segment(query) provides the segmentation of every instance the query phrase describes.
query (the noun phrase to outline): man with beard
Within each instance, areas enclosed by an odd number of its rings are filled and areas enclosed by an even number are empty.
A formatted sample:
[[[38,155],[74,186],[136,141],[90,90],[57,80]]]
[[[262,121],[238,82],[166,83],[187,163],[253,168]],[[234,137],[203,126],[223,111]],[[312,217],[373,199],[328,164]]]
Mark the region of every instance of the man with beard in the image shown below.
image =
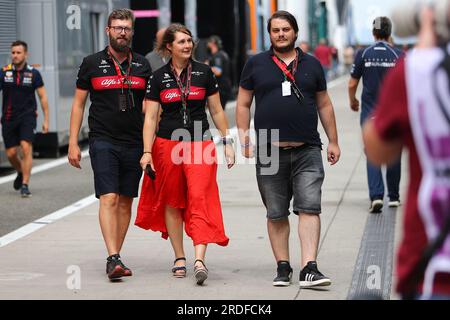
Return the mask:
[[[13,184],[15,190],[20,190],[21,196],[24,198],[32,197],[28,185],[31,173],[32,163],[32,144],[34,140],[36,126],[37,108],[35,93],[36,91],[39,97],[44,115],[44,120],[42,128],[42,133],[47,133],[49,120],[48,105],[47,95],[41,75],[35,68],[27,64],[28,47],[26,43],[22,41],[14,41],[11,46],[11,55],[12,63],[4,67],[0,71],[0,91],[3,91],[3,109],[1,121],[2,127],[2,133],[8,159],[11,164],[17,172],[17,176]],[[18,156],[18,147],[20,146],[22,150],[22,160]]]
[[[81,152],[78,143],[78,136],[83,118],[85,104],[88,94],[92,103],[89,110],[89,150],[94,177],[95,193],[100,202],[99,211],[100,225],[108,253],[106,269],[109,279],[114,280],[133,274],[121,261],[120,252],[129,226],[133,198],[138,197],[138,189],[142,171],[139,162],[143,152],[142,132],[143,128],[142,104],[145,94],[146,84],[151,74],[150,65],[144,57],[134,52],[130,48],[134,25],[134,14],[126,8],[111,12],[106,30],[109,40],[109,46],[102,51],[84,58],[79,70],[71,116],[68,160],[71,165],[80,169]]]
[[[268,26],[272,47],[269,51],[257,55],[248,60],[242,73],[237,103],[236,118],[243,155],[248,158],[253,157],[253,147],[249,136],[250,113],[253,97],[256,96],[255,123],[257,142],[257,181],[262,200],[267,210],[267,226],[273,252],[278,265],[276,277],[273,282],[274,286],[290,286],[292,274],[289,256],[289,239],[290,227],[288,218],[290,214],[290,202],[293,197],[293,212],[299,216],[298,232],[301,244],[301,269],[299,283],[301,287],[327,286],[331,284],[331,280],[319,271],[316,263],[320,233],[321,189],[324,177],[324,171],[321,153],[321,141],[317,128],[319,116],[329,140],[328,151],[328,160],[332,166],[337,163],[340,157],[334,110],[327,91],[327,85],[322,67],[317,59],[295,47],[299,29],[295,17],[288,12],[278,11],[269,19]]]

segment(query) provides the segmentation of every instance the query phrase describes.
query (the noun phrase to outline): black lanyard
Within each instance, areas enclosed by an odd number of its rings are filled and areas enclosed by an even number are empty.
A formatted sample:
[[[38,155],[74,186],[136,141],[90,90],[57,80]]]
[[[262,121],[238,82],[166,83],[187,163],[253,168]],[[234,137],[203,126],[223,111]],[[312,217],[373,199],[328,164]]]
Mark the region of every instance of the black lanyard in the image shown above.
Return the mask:
[[[132,61],[132,54],[130,49],[129,53],[129,57],[128,59],[129,63],[128,70],[125,72],[120,63],[114,55],[109,51],[109,53],[113,60],[115,68],[117,73],[118,79],[121,84],[122,94],[123,92],[125,82],[127,82],[129,91],[131,90],[131,77],[130,77]]]
[[[181,76],[184,75],[182,71],[179,77],[172,63],[171,64],[171,70],[175,78],[180,91],[180,95],[182,106],[182,110],[183,124],[185,128],[190,127],[189,111],[187,108],[187,104],[190,92],[191,83],[192,75],[192,64],[190,61],[187,67],[187,71],[182,80]],[[185,85],[182,85],[184,81]]]

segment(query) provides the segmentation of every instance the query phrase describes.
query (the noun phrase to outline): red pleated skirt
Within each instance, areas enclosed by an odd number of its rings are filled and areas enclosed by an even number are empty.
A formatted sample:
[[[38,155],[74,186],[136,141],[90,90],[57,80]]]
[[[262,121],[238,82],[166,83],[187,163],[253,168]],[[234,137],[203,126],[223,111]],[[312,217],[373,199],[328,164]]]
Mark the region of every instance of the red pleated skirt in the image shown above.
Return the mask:
[[[215,145],[212,141],[182,142],[164,139],[157,137],[154,143],[152,153],[156,174],[156,180],[151,180],[145,173],[139,202],[135,224],[146,230],[161,232],[164,239],[169,238],[165,222],[165,210],[167,206],[181,210],[185,226],[185,232],[193,241],[194,245],[215,243],[221,246],[226,246],[229,240],[225,233],[219,194],[216,178],[217,174],[217,161]]]

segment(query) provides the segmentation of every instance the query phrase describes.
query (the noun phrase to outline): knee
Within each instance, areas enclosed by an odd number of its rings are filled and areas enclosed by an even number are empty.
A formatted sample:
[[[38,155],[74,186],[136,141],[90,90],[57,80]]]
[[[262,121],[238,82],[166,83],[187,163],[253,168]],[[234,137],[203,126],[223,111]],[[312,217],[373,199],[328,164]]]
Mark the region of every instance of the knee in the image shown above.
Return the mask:
[[[108,194],[100,196],[100,202],[102,206],[111,208],[113,207],[117,207],[119,203],[119,195],[115,194]]]
[[[12,159],[17,157],[17,148],[10,148],[6,149],[6,154],[8,158],[8,159]]]
[[[21,144],[22,149],[24,156],[30,155],[32,152],[32,144],[28,142],[24,141],[22,141]]]

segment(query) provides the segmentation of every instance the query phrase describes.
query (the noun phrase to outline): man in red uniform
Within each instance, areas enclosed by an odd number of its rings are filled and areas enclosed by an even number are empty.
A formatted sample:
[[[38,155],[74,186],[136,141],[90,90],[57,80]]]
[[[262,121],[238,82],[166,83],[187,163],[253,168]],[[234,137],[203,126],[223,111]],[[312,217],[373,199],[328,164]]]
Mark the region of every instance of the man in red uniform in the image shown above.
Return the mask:
[[[376,164],[388,163],[396,159],[404,145],[409,149],[409,162],[410,180],[404,216],[403,231],[403,239],[398,253],[397,266],[397,291],[405,298],[450,299],[450,237],[442,231],[450,216],[450,189],[448,176],[450,171],[450,120],[448,79],[450,78],[450,63],[449,45],[443,49],[437,47],[432,11],[426,8],[422,14],[422,26],[419,36],[419,45],[406,56],[387,76],[383,85],[379,102],[372,119],[367,122],[364,129],[364,137],[368,158]],[[429,250],[441,234],[444,240],[433,250]],[[432,252],[431,256],[426,258],[425,252]]]

